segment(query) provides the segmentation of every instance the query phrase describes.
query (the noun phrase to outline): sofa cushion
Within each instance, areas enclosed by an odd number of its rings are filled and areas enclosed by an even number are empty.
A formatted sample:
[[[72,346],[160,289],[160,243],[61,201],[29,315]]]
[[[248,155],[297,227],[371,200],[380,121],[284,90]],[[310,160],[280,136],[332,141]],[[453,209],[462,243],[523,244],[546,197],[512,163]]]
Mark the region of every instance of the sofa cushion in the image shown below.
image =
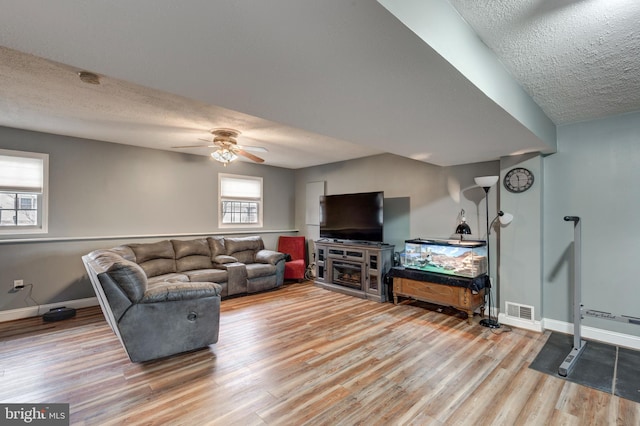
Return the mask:
[[[199,269],[201,270],[186,271],[185,273],[188,277],[191,282],[213,282],[218,283],[227,282],[228,278],[228,273],[226,270],[216,269]]]
[[[184,273],[171,273],[167,274],[164,274],[149,278],[148,279],[148,284],[166,281],[167,282],[189,282],[190,280],[188,276]]]
[[[229,237],[225,238],[224,244],[226,249],[226,254],[231,255],[235,252],[250,250],[258,251],[264,248],[263,242],[261,237],[257,236],[249,236],[245,237]]]
[[[174,249],[176,262],[176,271],[179,272],[201,269],[208,269],[212,268],[211,253],[207,240],[203,238],[187,241],[175,240],[171,240]]]
[[[260,263],[269,263],[274,265],[281,261],[286,259],[287,255],[278,251],[268,250],[262,249],[264,250],[259,250],[256,254],[255,258],[255,262]]]
[[[136,262],[135,254],[131,248],[125,245],[121,245],[110,249],[110,250],[117,254],[121,256],[125,259],[131,261]]]
[[[88,256],[92,261],[106,254],[111,254],[116,255],[125,259],[129,261],[135,262],[135,255],[129,247],[125,246],[119,246],[114,248],[108,249],[101,249],[95,250],[89,253]]]
[[[246,264],[254,263],[255,261],[255,251],[251,250],[246,250],[242,251],[233,253],[233,255],[238,261],[238,262]]]
[[[173,246],[170,241],[165,240],[155,243],[140,243],[127,245],[135,252],[136,261],[142,268],[148,277],[153,277],[164,274],[176,272],[175,253]]]
[[[239,262],[247,264],[255,262],[255,256],[258,251],[264,248],[262,238],[258,236],[250,236],[248,237],[230,237],[225,239],[226,254],[235,257]]]
[[[225,238],[220,236],[215,236],[213,237],[207,237],[207,241],[209,245],[212,259],[219,255],[225,255],[226,253],[225,242]]]

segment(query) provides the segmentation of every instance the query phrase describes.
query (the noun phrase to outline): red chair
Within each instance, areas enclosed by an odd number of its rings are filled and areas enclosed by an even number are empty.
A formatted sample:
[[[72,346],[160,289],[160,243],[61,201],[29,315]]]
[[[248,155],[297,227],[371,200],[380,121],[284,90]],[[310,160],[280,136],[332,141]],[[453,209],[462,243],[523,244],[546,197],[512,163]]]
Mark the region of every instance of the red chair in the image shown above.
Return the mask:
[[[305,279],[306,263],[306,252],[305,248],[306,244],[306,240],[304,236],[279,236],[277,251],[290,255],[290,260],[285,262],[284,280],[296,280],[300,282]]]

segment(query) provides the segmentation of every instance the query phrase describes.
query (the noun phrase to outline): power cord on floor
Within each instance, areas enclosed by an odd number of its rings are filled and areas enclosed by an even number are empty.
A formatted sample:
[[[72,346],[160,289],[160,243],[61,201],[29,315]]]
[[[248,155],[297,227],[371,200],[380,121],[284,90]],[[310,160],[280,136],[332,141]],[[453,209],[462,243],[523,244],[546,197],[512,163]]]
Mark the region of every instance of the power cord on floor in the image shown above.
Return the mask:
[[[498,335],[501,334],[509,332],[513,331],[512,330],[512,328],[501,323],[499,328],[494,328],[490,329],[491,333]]]

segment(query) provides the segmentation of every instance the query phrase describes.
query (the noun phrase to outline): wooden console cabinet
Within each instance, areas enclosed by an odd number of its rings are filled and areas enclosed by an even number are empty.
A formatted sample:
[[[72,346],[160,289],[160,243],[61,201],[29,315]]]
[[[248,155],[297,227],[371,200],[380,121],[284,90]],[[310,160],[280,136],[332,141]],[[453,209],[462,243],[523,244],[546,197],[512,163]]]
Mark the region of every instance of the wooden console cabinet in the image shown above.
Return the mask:
[[[393,291],[394,303],[398,304],[398,297],[406,297],[426,302],[453,307],[467,313],[468,317],[467,321],[471,325],[474,311],[478,308],[482,308],[482,316],[484,313],[484,289],[474,294],[469,288],[452,286],[424,281],[418,281],[406,278],[393,277]]]
[[[384,277],[392,266],[392,261],[394,245],[385,244],[345,243],[319,240],[315,242],[317,256],[316,261],[316,274],[315,285],[330,290],[379,302],[386,302],[388,298]]]

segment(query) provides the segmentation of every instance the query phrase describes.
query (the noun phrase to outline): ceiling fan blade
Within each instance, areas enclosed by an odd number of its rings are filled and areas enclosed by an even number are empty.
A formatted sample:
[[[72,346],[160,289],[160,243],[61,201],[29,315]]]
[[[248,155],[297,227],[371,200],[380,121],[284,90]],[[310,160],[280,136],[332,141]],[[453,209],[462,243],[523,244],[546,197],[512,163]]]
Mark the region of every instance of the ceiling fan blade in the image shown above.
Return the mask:
[[[240,155],[245,157],[255,162],[262,163],[265,161],[265,160],[252,154],[245,151],[236,147],[236,149],[232,150],[238,155]]]
[[[268,149],[264,147],[258,146],[252,146],[242,145],[237,147],[240,149],[242,149],[247,151],[260,152],[268,152]]]
[[[192,145],[174,146],[170,147],[173,148],[206,148],[215,147],[215,145],[213,145],[209,144],[209,145],[200,144],[198,145]]]

